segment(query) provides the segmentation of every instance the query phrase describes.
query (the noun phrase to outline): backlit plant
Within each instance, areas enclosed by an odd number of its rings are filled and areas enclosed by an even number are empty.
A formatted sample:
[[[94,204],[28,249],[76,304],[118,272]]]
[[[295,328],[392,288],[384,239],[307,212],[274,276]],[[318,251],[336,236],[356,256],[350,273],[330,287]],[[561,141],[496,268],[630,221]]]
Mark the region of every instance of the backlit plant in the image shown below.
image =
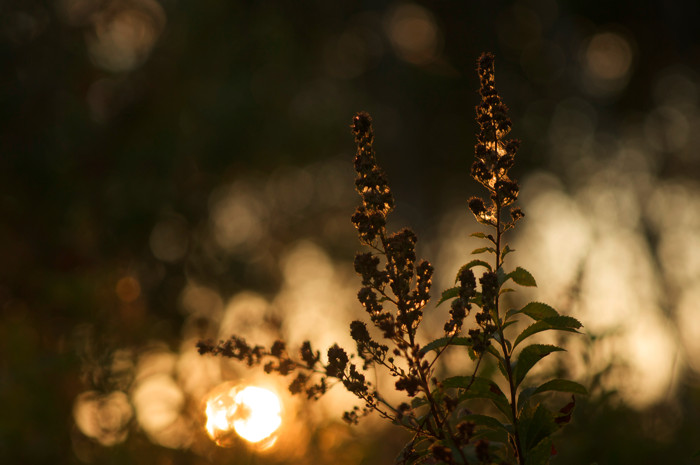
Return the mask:
[[[444,327],[445,335],[421,347],[417,335],[431,291],[433,268],[426,260],[417,261],[415,250],[417,236],[408,228],[391,234],[386,227],[386,219],[395,204],[384,173],[378,165],[373,148],[374,137],[370,115],[361,112],[354,117],[352,128],[357,147],[354,165],[357,173],[356,187],[362,201],[351,219],[368,251],[356,255],[354,265],[363,282],[357,297],[381,339],[372,338],[365,321],[353,321],[349,327],[360,363],[354,363],[346,350],[336,345],[328,349],[326,362],[308,341],[295,353],[290,353],[282,340],[268,348],[249,344],[238,335],[217,343],[199,342],[200,354],[212,354],[242,360],[250,366],[262,365],[266,372],[293,377],[288,390],[317,400],[337,381],[363,402],[344,414],[344,420],[356,424],[360,417],[372,411],[413,433],[413,438],[397,456],[397,463],[496,464],[545,465],[556,452],[550,436],[570,421],[575,402],[573,395],[587,393],[581,385],[567,379],[552,379],[534,387],[524,382],[528,372],[545,356],[563,349],[554,345],[524,344],[531,335],[550,330],[576,332],[582,325],[574,318],[562,315],[544,303],[532,302],[519,309],[504,310],[501,295],[514,290],[507,285],[536,286],[534,278],[524,268],[503,265],[512,250],[503,237],[524,215],[515,204],[519,190],[518,182],[508,176],[519,146],[518,140],[506,139],[512,124],[494,83],[494,56],[486,53],[478,59],[481,101],[475,110],[479,128],[471,176],[489,192],[486,200],[475,196],[468,201],[470,210],[487,231],[472,234],[486,243],[471,253],[477,256],[457,271],[456,286],[443,292],[437,306],[450,301],[449,318]],[[472,361],[461,375],[440,379],[436,375],[438,358],[447,350],[461,345]],[[365,374],[370,367],[384,368],[395,380],[395,389],[405,392],[408,401],[395,405],[385,400]],[[572,393],[571,401],[554,411],[540,402],[542,393],[553,391]],[[502,383],[478,374],[487,357],[497,366]],[[466,318],[474,313],[474,323],[464,332]],[[521,320],[529,320],[528,326],[514,325]]]

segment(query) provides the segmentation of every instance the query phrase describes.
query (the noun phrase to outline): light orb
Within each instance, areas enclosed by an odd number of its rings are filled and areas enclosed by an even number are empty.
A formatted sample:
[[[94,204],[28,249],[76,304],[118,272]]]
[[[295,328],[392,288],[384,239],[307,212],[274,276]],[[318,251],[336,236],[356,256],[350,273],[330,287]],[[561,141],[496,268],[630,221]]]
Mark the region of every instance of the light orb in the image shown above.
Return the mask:
[[[220,385],[210,392],[205,401],[206,429],[209,436],[217,445],[224,447],[231,447],[236,442],[236,435],[261,449],[270,448],[276,441],[276,433],[282,423],[281,412],[281,404],[277,395],[270,390],[255,386],[238,385],[233,382],[228,382]]]

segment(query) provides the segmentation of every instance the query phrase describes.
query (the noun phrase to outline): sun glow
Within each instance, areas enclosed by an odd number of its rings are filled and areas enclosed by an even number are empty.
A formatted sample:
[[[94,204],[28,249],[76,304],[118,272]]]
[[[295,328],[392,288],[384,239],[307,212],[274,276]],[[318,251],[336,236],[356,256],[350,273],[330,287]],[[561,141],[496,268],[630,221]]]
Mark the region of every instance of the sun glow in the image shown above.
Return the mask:
[[[271,391],[263,388],[252,386],[238,386],[228,381],[213,390],[206,399],[206,429],[211,439],[218,445],[225,447],[232,446],[235,440],[234,433],[249,442],[263,448],[271,447],[276,441],[274,434],[281,425],[281,404],[279,398]]]

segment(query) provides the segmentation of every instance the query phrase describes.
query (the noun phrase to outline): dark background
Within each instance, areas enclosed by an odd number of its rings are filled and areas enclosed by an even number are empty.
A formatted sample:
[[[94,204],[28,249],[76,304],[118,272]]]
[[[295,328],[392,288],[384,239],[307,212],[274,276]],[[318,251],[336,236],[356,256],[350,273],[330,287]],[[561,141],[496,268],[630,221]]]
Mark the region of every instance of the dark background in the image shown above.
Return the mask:
[[[178,348],[185,316],[177,310],[179,296],[189,279],[205,283],[226,299],[245,288],[273,296],[281,279],[274,266],[257,265],[251,251],[212,252],[207,224],[214,190],[243,179],[253,188],[298,168],[319,177],[328,162],[339,168],[339,182],[352,186],[350,121],[355,111],[367,110],[374,116],[378,151],[399,203],[397,222],[412,225],[425,240],[439,240],[436,224],[444,211],[462,204],[475,188],[468,177],[474,138],[473,106],[477,103],[475,61],[483,50],[496,53],[497,84],[514,120],[514,136],[523,140],[515,175],[547,169],[573,190],[583,175],[558,155],[550,131],[558,103],[573,99],[596,111],[596,127],[616,137],[629,121],[643,119],[655,107],[654,92],[663,70],[681,70],[695,84],[700,70],[699,3],[650,1],[386,2],[288,2],[112,0],[7,1],[0,4],[0,457],[4,463],[207,463],[214,456],[152,444],[132,422],[128,439],[108,448],[80,435],[72,415],[74,399],[84,390],[111,391],[116,383],[106,368],[118,347],[138,350],[154,339]],[[693,463],[700,431],[698,373],[688,368],[670,402],[684,414],[673,416],[673,435],[662,435],[668,404],[660,402],[639,410],[608,392],[581,401],[574,422],[558,438],[559,464]],[[337,202],[290,211],[281,204],[266,217],[266,246],[272,257],[297,237],[313,238],[338,260],[349,260],[357,247],[349,220],[338,235],[324,226],[351,215],[355,198],[342,194]],[[632,62],[622,84],[596,83],[586,77],[586,48],[595,34],[609,32],[626,39]],[[657,178],[696,183],[700,167],[697,140],[657,150],[654,168]],[[402,444],[393,431],[391,448],[385,439],[361,438],[356,443],[364,452],[347,463],[382,463],[394,456]],[[156,224],[174,224],[185,238],[185,252],[154,253],[150,244]],[[425,46],[418,30],[401,37],[400,14],[429,23],[434,34]],[[139,276],[136,291],[131,280],[114,288],[124,276]],[[658,240],[651,233],[647,237],[651,251]],[[312,197],[328,195],[318,186]]]

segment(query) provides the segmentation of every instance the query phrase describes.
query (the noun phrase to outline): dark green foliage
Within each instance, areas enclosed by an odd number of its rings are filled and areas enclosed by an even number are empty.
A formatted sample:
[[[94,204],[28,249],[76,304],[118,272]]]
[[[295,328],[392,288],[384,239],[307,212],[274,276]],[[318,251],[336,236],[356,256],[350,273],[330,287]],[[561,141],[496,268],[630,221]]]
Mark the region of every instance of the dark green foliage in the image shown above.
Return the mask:
[[[524,386],[527,376],[540,359],[565,349],[550,344],[529,344],[515,353],[516,347],[531,336],[546,330],[577,332],[582,323],[541,302],[531,302],[519,310],[502,311],[500,295],[514,290],[503,286],[510,280],[519,286],[536,287],[535,279],[525,268],[505,269],[502,262],[513,250],[504,242],[504,233],[513,228],[524,212],[514,206],[519,190],[518,182],[509,177],[520,142],[506,139],[511,127],[506,108],[496,91],[493,54],[483,54],[478,61],[481,101],[476,110],[479,129],[471,174],[488,192],[487,200],[473,196],[467,204],[479,223],[493,229],[491,233],[477,232],[471,235],[487,241],[487,245],[474,250],[472,254],[487,254],[488,259],[473,259],[459,269],[454,287],[443,291],[437,305],[450,300],[449,318],[444,327],[445,335],[421,347],[416,336],[430,295],[433,267],[426,261],[417,261],[415,250],[417,236],[407,228],[393,234],[386,229],[386,217],[394,209],[394,198],[373,151],[374,135],[370,115],[361,112],[354,117],[352,128],[357,146],[355,161],[356,187],[362,201],[352,218],[360,239],[371,251],[357,254],[354,265],[363,282],[357,298],[384,339],[381,343],[373,340],[365,322],[353,321],[349,330],[364,365],[358,369],[344,349],[336,345],[329,349],[325,364],[307,341],[301,348],[299,362],[288,355],[283,342],[276,342],[269,351],[259,346],[250,346],[236,336],[219,344],[199,343],[200,352],[232,357],[253,365],[265,362],[265,370],[283,375],[298,372],[289,387],[292,393],[303,393],[314,399],[324,394],[332,378],[339,381],[365,404],[345,413],[344,419],[355,424],[361,416],[372,411],[415,434],[397,458],[398,463],[494,464],[547,465],[554,450],[551,435],[570,422],[576,399],[555,411],[537,401],[539,394],[554,391],[586,395],[583,385],[564,379],[553,379],[536,386]],[[384,368],[395,380],[394,387],[411,399],[394,407],[385,401],[361,371],[374,367]],[[446,349],[461,347],[474,363],[464,373],[439,380],[436,371],[436,361]],[[502,378],[500,383],[479,367],[495,363]],[[535,322],[513,334],[521,314]],[[464,336],[462,329],[475,306],[474,322]],[[484,268],[478,279],[473,269]]]

